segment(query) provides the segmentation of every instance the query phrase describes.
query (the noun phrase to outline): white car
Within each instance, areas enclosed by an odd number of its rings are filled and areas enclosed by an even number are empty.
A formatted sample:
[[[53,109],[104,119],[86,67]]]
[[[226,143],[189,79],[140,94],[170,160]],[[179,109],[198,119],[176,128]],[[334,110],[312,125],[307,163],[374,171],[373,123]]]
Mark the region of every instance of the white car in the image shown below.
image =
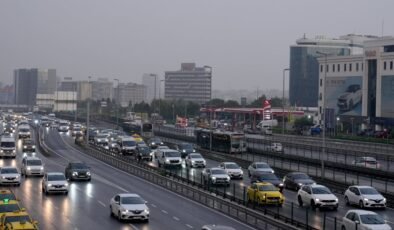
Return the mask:
[[[219,164],[220,169],[221,168],[224,169],[231,178],[237,178],[242,179],[243,177],[243,171],[241,167],[237,164],[233,162],[223,162]]]
[[[338,198],[326,187],[322,185],[315,184],[313,185],[306,185],[302,186],[300,190],[299,189],[297,197],[299,205],[299,206],[303,206],[305,204],[309,204],[312,209],[319,208],[331,208],[335,210],[337,210],[338,206]]]
[[[361,210],[348,210],[348,211],[342,220],[342,225],[341,230],[390,230],[392,229],[381,216],[376,213],[371,211]]]
[[[350,186],[344,193],[345,197],[345,201],[347,205],[355,204],[362,208],[366,207],[370,208],[374,207],[379,208],[385,208],[386,206],[386,198],[381,195],[375,188],[368,186]]]
[[[164,167],[171,166],[182,167],[182,161],[181,154],[179,151],[171,149],[161,149],[156,151],[158,155],[156,155],[157,162],[159,167],[163,166]]]
[[[229,186],[230,184],[230,180],[231,180],[230,176],[228,176],[227,172],[221,168],[207,168],[202,171],[202,176],[205,184],[213,184],[215,185],[219,184],[223,184]]]
[[[270,145],[266,147],[266,150],[269,151],[277,152],[281,152],[283,151],[283,147],[281,143],[271,143]]]
[[[248,168],[248,173],[249,177],[253,175],[264,173],[275,173],[275,172],[267,163],[263,162],[253,162]]]
[[[5,166],[0,168],[0,183],[1,185],[10,184],[14,184],[18,186],[19,186],[21,182],[20,179],[21,176],[16,167],[9,166]]]
[[[33,176],[35,175],[44,176],[44,165],[40,158],[32,156],[33,157],[27,156],[22,159],[21,174],[26,176]]]
[[[65,173],[57,172],[47,172],[49,173],[45,173],[45,174],[42,181],[42,190],[45,194],[49,194],[51,192],[59,192],[63,193],[67,195],[69,190],[69,186],[66,178],[64,174]]]
[[[140,197],[139,195],[135,194],[116,194],[110,201],[110,210],[111,216],[116,216],[119,221],[126,220],[131,220],[138,219],[142,220],[149,221],[149,209],[146,204],[147,202]]]
[[[107,145],[109,141],[109,137],[108,139],[109,135],[108,134],[104,134],[101,133],[97,134],[94,138],[94,143],[97,145]]]
[[[185,162],[186,166],[190,166],[191,168],[196,167],[201,167],[205,168],[206,166],[206,160],[202,157],[200,153],[189,153],[185,158]]]
[[[373,157],[357,157],[352,163],[354,164],[352,165],[363,167],[375,169],[380,169],[380,165],[378,161]]]

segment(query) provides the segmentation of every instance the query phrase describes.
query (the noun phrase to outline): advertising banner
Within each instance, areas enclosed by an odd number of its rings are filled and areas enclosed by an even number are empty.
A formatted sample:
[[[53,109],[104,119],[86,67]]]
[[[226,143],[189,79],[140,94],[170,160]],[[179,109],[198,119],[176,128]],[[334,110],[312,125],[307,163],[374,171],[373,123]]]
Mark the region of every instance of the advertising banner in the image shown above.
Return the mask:
[[[382,76],[381,99],[381,117],[394,118],[394,76],[390,75],[392,76]]]

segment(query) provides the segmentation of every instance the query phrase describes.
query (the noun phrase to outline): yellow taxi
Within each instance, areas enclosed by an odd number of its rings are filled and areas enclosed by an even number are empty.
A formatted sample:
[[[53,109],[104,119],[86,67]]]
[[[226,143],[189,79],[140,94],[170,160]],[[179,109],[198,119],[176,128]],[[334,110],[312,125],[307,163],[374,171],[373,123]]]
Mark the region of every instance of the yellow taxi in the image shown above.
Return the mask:
[[[270,183],[266,182],[261,182],[257,183],[253,183],[247,190],[247,198],[248,202],[255,202],[259,205],[268,204],[275,204],[281,206],[282,206],[285,200],[284,196],[283,195],[279,190],[279,189]]]
[[[21,209],[20,205],[19,207],[19,202],[15,200],[3,199],[4,200],[0,200],[0,214],[2,213],[18,211],[23,210],[25,209]]]
[[[138,134],[133,134],[132,136],[137,143],[140,144],[145,144],[145,143],[142,137]]]
[[[38,223],[37,221],[33,221],[27,212],[23,210],[19,211],[9,212],[1,214],[0,223],[0,230],[7,230],[14,229],[23,230],[21,229],[30,230],[34,230],[38,229]]]
[[[0,200],[6,200],[4,199],[13,200],[17,200],[17,199],[14,193],[9,189],[1,189],[0,192]]]

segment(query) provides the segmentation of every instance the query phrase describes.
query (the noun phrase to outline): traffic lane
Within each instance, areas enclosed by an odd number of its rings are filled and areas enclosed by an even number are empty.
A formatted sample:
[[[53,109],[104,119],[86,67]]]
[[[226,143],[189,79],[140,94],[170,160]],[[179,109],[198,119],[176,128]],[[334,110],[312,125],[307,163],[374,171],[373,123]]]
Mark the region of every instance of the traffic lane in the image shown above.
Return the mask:
[[[238,229],[249,229],[249,227],[233,219],[219,213],[206,207],[189,200],[143,180],[106,165],[100,161],[90,157],[80,152],[74,148],[72,139],[65,136],[62,136],[67,145],[69,145],[69,152],[63,157],[68,157],[72,156],[89,164],[95,163],[101,165],[100,170],[93,171],[93,176],[98,175],[106,180],[110,181],[116,185],[122,187],[128,191],[134,192],[139,194],[146,199],[152,208],[160,210],[163,216],[158,216],[159,220],[157,223],[161,227],[157,229],[187,229],[191,227],[198,228],[203,225],[209,223],[224,224],[232,226]],[[172,225],[167,228],[162,224],[168,224],[167,223]],[[112,175],[116,175],[116,180],[115,182]],[[111,196],[114,195],[110,189],[108,192],[112,193]],[[149,225],[150,227],[152,222],[151,221]]]

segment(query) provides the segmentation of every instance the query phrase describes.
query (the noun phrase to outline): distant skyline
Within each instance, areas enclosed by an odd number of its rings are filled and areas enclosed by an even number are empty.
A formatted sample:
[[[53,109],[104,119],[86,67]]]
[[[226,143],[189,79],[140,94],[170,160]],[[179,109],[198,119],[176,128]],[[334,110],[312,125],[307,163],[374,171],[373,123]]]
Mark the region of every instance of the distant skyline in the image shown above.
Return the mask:
[[[282,89],[282,69],[289,66],[289,47],[305,34],[311,38],[320,35],[335,37],[351,33],[384,36],[394,35],[394,16],[392,12],[394,1],[388,0],[375,1],[365,0],[342,0],[321,1],[305,0],[271,1],[251,0],[247,1],[231,0],[175,0],[165,1],[159,0],[141,1],[119,0],[115,1],[99,0],[70,0],[66,1],[38,0],[33,1],[13,0],[0,2],[0,81],[6,84],[12,83],[13,69],[24,68],[55,68],[59,77],[71,77],[82,81],[91,76],[97,78],[119,79],[123,82],[141,83],[141,78],[144,73],[156,73],[163,79],[165,71],[179,70],[181,62],[194,62],[199,66],[209,65],[213,67],[213,89],[246,89],[252,91],[259,89]]]

